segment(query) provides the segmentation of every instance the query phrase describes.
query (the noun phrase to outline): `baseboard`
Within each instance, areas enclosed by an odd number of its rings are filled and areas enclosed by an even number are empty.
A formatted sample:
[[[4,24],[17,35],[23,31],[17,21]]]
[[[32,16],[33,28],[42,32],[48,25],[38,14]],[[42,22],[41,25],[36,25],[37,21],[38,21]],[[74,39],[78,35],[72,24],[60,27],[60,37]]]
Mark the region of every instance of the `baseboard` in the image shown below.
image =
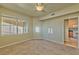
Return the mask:
[[[63,45],[65,43],[60,43],[56,41],[47,39],[43,39],[51,42],[55,42],[55,43]]]
[[[63,40],[63,43],[58,42],[53,40],[45,39],[44,39],[32,38],[34,39],[38,40],[36,39],[41,40],[46,40],[52,42],[54,42],[58,44],[62,44],[63,46],[64,42]]]
[[[0,46],[0,48],[8,47],[9,46],[13,45],[24,42],[32,39],[26,39],[28,40],[17,41],[3,46]]]

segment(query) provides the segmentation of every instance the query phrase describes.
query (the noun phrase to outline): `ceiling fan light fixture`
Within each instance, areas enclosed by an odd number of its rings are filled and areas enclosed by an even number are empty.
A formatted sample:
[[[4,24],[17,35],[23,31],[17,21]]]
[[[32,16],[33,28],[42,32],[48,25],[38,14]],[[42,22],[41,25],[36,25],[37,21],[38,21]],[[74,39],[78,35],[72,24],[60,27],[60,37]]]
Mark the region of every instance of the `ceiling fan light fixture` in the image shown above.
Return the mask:
[[[38,3],[37,5],[36,3],[36,10],[39,11],[43,11],[44,9],[44,5],[42,3]]]

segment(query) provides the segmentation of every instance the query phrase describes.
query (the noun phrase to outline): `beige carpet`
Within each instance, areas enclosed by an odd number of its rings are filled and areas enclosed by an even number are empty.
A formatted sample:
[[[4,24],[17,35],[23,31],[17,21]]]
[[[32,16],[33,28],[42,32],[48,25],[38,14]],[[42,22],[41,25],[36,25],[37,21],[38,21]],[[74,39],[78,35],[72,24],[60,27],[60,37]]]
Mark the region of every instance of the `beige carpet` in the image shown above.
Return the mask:
[[[0,54],[3,55],[69,55],[74,54],[72,55],[79,54],[79,49],[72,48],[70,47],[66,47],[63,45],[62,45],[52,42],[40,39],[31,39],[33,40],[29,40],[25,42],[14,45],[8,47],[2,48],[0,50]]]

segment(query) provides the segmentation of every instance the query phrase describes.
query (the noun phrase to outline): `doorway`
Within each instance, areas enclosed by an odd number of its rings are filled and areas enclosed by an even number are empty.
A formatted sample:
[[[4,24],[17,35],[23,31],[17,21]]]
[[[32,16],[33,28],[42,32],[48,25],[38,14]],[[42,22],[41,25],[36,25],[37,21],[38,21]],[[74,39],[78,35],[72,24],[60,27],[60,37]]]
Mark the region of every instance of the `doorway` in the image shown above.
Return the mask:
[[[69,19],[65,19],[64,22],[65,35],[64,44],[66,46],[70,46],[76,48],[77,48],[78,44],[78,18],[71,18]]]

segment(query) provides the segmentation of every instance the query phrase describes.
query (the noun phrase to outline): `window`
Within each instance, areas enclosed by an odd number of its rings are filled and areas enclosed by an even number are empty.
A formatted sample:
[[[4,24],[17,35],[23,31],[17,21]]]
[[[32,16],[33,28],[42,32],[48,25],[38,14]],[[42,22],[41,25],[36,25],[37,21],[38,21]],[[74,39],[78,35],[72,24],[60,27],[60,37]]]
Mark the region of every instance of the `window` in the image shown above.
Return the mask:
[[[52,33],[51,34],[53,33],[53,29],[52,28],[48,28],[48,33]]]
[[[1,35],[10,35],[17,34],[17,28],[16,19],[7,17],[3,17],[2,19],[1,30]]]
[[[40,27],[37,26],[35,29],[35,32],[40,32]]]
[[[3,17],[2,16],[2,21],[0,27],[1,27],[0,31],[1,29],[0,33],[1,32],[0,34],[3,35],[14,35],[26,33],[28,32],[28,23],[22,19],[18,18],[6,17],[7,16]]]
[[[24,25],[24,21],[22,19],[18,19],[17,22],[17,30],[18,34],[23,34],[24,30],[23,32]]]

